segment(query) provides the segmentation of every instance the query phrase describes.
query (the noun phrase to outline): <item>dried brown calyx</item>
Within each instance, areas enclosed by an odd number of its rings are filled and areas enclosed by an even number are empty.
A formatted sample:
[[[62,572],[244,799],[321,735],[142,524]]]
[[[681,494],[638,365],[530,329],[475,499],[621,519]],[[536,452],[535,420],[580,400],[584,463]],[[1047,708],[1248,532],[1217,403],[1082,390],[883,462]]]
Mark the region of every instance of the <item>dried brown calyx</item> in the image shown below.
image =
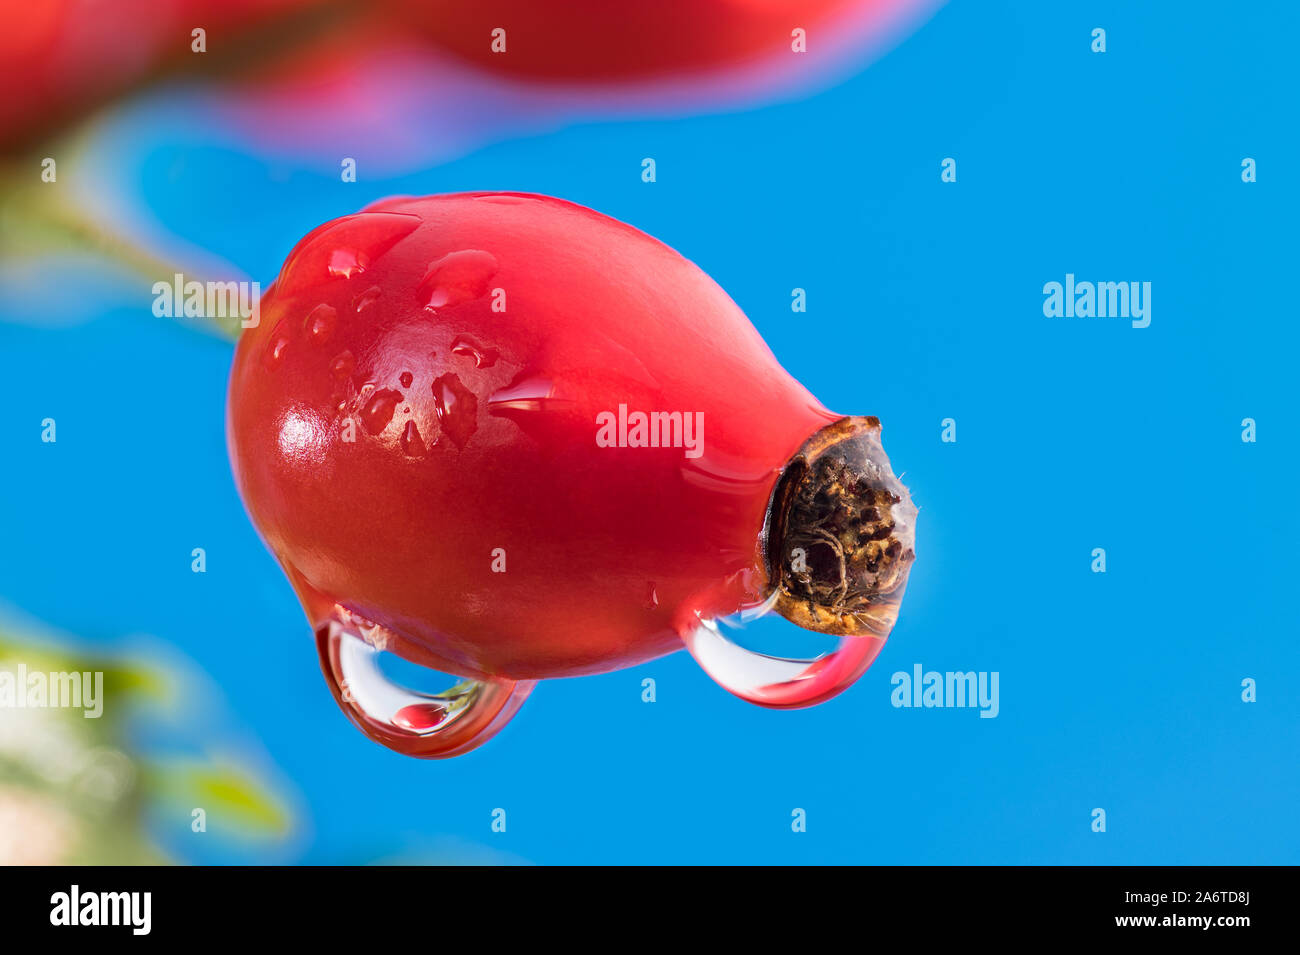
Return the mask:
[[[846,417],[816,432],[790,460],[776,486],[768,510],[764,541],[768,575],[777,590],[775,611],[805,629],[838,635],[887,637],[895,622],[914,556],[915,508],[905,488],[894,475],[880,441],[881,424],[876,417]]]

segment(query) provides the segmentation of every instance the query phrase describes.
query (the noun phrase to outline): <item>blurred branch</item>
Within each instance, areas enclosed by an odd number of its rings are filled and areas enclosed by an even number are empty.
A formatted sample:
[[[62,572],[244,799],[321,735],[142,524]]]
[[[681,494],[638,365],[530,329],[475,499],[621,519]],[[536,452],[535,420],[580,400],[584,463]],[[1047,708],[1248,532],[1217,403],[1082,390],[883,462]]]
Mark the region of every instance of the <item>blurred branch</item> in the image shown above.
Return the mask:
[[[25,162],[9,160],[0,164],[0,257],[12,260],[25,256],[72,252],[86,252],[100,256],[153,284],[158,281],[170,282],[173,275],[190,271],[107,229],[67,197],[68,190],[40,180],[40,163],[33,159]],[[240,330],[239,316],[226,317],[176,318],[196,329],[215,334],[229,341],[237,340]],[[66,164],[74,163],[79,151],[74,147],[60,150]]]

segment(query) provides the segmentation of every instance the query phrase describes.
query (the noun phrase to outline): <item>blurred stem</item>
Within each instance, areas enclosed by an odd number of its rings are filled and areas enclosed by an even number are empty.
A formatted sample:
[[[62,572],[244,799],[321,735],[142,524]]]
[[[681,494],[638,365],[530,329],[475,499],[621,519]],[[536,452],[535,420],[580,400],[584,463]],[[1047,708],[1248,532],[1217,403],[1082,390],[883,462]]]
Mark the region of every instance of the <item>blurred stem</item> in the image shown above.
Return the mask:
[[[42,179],[40,160],[34,157],[25,161],[6,159],[0,165],[0,239],[0,255],[9,260],[46,253],[76,251],[98,255],[147,280],[150,287],[157,281],[171,282],[176,273],[186,274],[188,280],[196,280],[195,276],[175,262],[161,258],[146,248],[104,227],[68,197],[68,189]],[[240,329],[239,318],[187,318],[178,316],[176,320],[196,329],[232,341],[237,340]],[[75,140],[54,151],[63,158],[61,170],[65,174],[81,152]]]
[[[153,283],[170,280],[179,272],[191,281],[202,279],[99,223],[68,195],[69,190],[41,180],[40,156],[60,156],[64,174],[76,163],[87,130],[98,111],[155,85],[186,77],[228,82],[279,61],[287,51],[301,49],[323,37],[355,31],[365,20],[370,7],[361,0],[321,0],[255,18],[223,33],[223,42],[201,56],[192,54],[187,44],[178,45],[171,55],[154,61],[149,69],[124,84],[106,84],[99,93],[65,104],[54,104],[40,123],[24,130],[16,140],[0,144],[0,254],[9,259],[62,250],[94,253]],[[237,341],[241,328],[239,318],[198,318],[177,316],[176,321],[229,341]],[[72,133],[56,140],[57,133],[71,129]]]

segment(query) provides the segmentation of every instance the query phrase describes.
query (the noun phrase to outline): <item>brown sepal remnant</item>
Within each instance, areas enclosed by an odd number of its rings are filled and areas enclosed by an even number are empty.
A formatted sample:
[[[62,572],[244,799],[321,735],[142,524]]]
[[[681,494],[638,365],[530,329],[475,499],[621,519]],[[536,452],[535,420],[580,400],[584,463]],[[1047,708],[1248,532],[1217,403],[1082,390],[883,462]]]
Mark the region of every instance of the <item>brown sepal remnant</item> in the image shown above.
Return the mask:
[[[816,432],[787,463],[769,505],[764,541],[768,575],[778,592],[774,610],[805,629],[843,636],[887,636],[895,623],[914,555],[916,509],[907,490],[894,475],[880,441],[881,422],[875,417],[845,417]]]

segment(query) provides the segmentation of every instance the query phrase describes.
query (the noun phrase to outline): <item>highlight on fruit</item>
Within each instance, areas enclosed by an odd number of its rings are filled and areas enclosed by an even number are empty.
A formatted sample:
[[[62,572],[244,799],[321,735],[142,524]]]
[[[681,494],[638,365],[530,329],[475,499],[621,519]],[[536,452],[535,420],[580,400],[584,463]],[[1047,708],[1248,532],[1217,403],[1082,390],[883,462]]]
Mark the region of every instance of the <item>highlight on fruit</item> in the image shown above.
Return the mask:
[[[842,692],[867,670],[894,627],[914,556],[916,509],[885,455],[877,418],[831,413],[783,369],[736,303],[696,265],[648,235],[577,204],[541,195],[480,192],[385,200],[316,228],[298,243],[260,302],[260,321],[239,339],[230,380],[227,433],[234,477],[251,518],[288,577],[314,629],[322,668],[339,707],[367,736],[401,753],[428,758],[455,756],[483,744],[512,718],[538,680],[610,672],[686,648],[717,683],[743,700],[774,708],[808,707]],[[807,660],[760,654],[732,639],[727,623],[772,614],[836,640],[835,650]],[[462,680],[441,694],[415,692],[386,677],[377,664],[382,650]]]

